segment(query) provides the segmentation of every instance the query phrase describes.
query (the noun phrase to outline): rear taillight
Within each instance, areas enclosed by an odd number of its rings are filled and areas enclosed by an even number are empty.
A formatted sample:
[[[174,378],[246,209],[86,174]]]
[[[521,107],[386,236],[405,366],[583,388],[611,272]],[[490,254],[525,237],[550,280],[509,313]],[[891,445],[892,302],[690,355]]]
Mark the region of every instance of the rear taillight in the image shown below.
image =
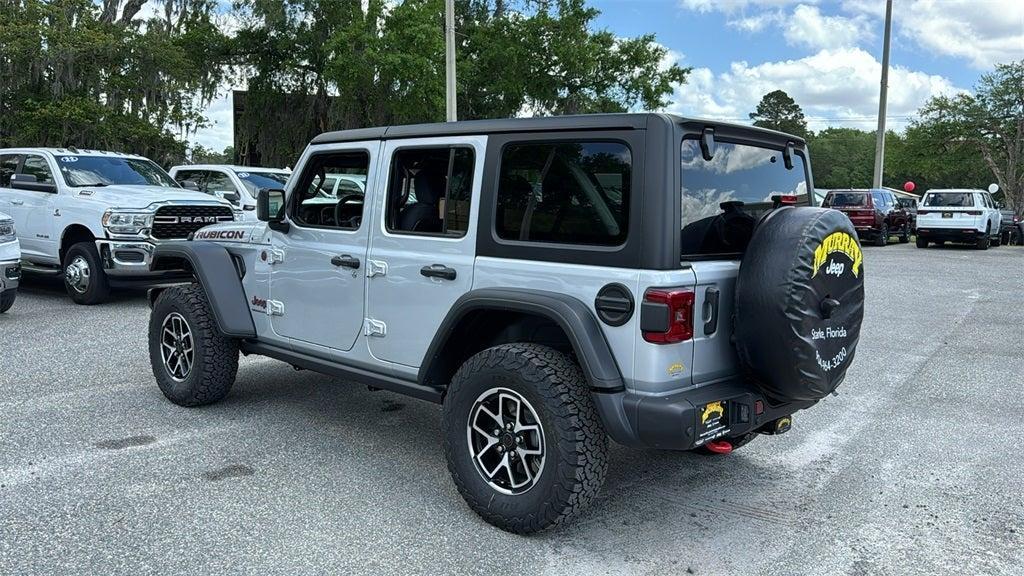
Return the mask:
[[[974,216],[979,216],[983,214],[983,212],[981,211],[969,210],[971,211],[966,211],[966,214]]]
[[[657,344],[670,344],[690,340],[693,336],[693,321],[694,293],[692,289],[650,289],[646,291],[641,308],[641,330],[645,341]]]

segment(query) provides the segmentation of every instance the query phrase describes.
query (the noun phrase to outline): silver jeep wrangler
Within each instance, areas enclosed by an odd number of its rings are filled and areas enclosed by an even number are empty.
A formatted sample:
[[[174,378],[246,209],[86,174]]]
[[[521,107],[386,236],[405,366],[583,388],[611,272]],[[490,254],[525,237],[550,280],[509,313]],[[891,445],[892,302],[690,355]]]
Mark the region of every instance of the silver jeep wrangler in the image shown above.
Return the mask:
[[[851,222],[839,212],[810,207],[811,173],[803,140],[778,132],[660,114],[623,114],[450,123],[341,131],[319,135],[305,150],[285,190],[260,190],[257,222],[208,225],[188,240],[156,246],[152,269],[191,271],[194,283],[151,293],[150,354],[155,379],[165,396],[182,407],[213,403],[227,396],[236,376],[239,354],[260,354],[304,368],[443,405],[444,450],[454,482],[471,508],[492,524],[519,534],[539,531],[573,517],[596,496],[606,475],[608,439],[631,446],[725,454],[760,435],[786,432],[794,415],[836,390],[853,359],[863,314],[863,257]]]

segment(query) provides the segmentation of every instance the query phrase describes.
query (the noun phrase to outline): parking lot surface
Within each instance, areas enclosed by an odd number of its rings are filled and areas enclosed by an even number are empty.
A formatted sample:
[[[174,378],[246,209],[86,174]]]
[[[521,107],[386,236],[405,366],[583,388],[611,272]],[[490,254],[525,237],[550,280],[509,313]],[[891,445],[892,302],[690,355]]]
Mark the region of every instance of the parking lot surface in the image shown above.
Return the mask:
[[[199,409],[179,408],[164,399],[152,379],[146,347],[147,308],[144,293],[120,293],[110,305],[75,307],[54,281],[27,279],[12,311],[0,317],[0,573],[5,574],[633,574],[1019,574],[1024,561],[1024,389],[1024,248],[1009,247],[980,251],[892,246],[864,249],[867,290],[866,319],[854,364],[838,395],[795,417],[793,431],[779,437],[762,437],[732,455],[713,457],[612,446],[610,476],[594,506],[574,523],[533,537],[509,535],[484,523],[464,505],[450,480],[441,450],[440,407],[294,369],[268,359],[243,358],[235,388],[223,403]]]

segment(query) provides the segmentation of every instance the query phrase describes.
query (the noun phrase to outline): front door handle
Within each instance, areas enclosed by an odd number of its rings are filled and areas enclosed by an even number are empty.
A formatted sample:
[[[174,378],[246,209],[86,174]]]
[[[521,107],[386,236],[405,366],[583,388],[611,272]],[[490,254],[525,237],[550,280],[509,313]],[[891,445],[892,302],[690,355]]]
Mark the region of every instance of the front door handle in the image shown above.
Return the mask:
[[[360,263],[359,259],[346,254],[332,257],[331,262],[334,266],[356,269],[360,268]]]
[[[457,276],[456,270],[440,264],[433,264],[435,265],[425,266],[420,270],[421,275],[431,278],[439,278],[447,280],[455,280]]]

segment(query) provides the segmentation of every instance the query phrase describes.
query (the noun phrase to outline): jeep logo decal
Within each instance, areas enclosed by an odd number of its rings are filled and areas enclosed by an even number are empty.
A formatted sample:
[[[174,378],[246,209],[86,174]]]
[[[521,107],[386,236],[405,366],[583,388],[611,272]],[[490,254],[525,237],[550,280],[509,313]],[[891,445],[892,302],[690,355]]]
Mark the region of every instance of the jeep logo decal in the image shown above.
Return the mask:
[[[859,276],[859,270],[863,260],[861,249],[854,238],[845,232],[835,232],[827,236],[824,240],[815,250],[812,277],[816,276],[821,268],[825,263],[829,255],[838,252],[847,256],[852,262],[851,270],[854,276]],[[830,266],[829,273],[840,275],[843,270],[837,270]]]
[[[253,296],[251,302],[252,305],[256,307],[261,309],[266,310],[267,304],[267,300],[256,297],[258,296]]]

